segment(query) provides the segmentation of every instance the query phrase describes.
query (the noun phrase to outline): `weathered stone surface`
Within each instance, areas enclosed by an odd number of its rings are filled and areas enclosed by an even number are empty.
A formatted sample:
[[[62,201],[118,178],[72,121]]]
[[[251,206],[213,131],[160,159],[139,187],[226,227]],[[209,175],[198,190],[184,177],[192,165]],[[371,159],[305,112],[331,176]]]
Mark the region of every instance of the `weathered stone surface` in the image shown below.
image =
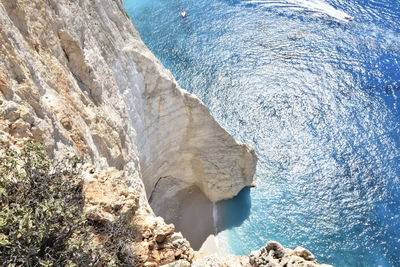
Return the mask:
[[[332,267],[331,265],[319,264],[317,263],[315,258],[311,252],[301,247],[297,247],[295,250],[287,249],[277,242],[272,241],[267,243],[264,247],[259,250],[254,252],[249,256],[240,256],[216,254],[206,255],[202,255],[200,251],[196,256],[191,267],[200,267],[204,266],[211,267]]]
[[[315,259],[311,252],[301,247],[299,247],[294,250],[289,249],[285,248],[277,242],[271,241],[266,244],[266,246],[257,251],[253,252],[249,257],[250,263],[252,267],[284,267],[282,266],[291,267],[333,267],[330,265],[318,264]]]
[[[132,233],[128,242],[124,241],[126,255],[135,255],[133,265],[131,266],[158,266],[166,264],[173,264],[178,260],[180,265],[187,263],[190,265],[194,256],[194,252],[189,243],[180,233],[174,233],[175,227],[170,224],[166,224],[162,218],[156,217],[150,212],[146,213],[139,209],[139,196],[137,192],[127,186],[124,172],[111,168],[104,170],[97,170],[91,165],[84,166],[83,178],[84,178],[83,192],[84,198],[84,212],[87,218],[101,224],[108,224],[117,223],[123,220],[125,229],[123,232]],[[102,240],[100,232],[98,240]]]
[[[315,261],[315,257],[314,256],[311,252],[306,249],[302,247],[298,247],[294,250],[293,255],[295,255],[301,257],[308,261]]]
[[[167,264],[179,260],[183,260],[191,263],[194,256],[194,252],[187,240],[183,238],[181,234],[172,232],[173,226],[165,224],[163,218],[146,215],[133,216],[132,227],[137,230],[138,238],[136,243],[132,245],[132,252],[139,257],[142,262],[154,262],[158,264],[157,266]],[[163,241],[159,243],[156,239],[158,235],[163,235]]]
[[[224,255],[222,254],[212,254],[198,259],[193,262],[192,267],[204,267],[202,266],[211,267],[252,267],[249,263],[249,257],[245,256]]]
[[[190,267],[191,265],[188,261],[182,260],[181,260],[168,264],[160,266],[162,267]]]
[[[85,200],[84,211],[88,218],[102,224],[114,222],[122,216],[128,218],[132,218],[138,207],[139,194],[134,189],[128,188],[126,184],[124,172],[112,168],[102,171],[95,170],[94,167],[88,167],[84,173],[84,181],[83,192]]]

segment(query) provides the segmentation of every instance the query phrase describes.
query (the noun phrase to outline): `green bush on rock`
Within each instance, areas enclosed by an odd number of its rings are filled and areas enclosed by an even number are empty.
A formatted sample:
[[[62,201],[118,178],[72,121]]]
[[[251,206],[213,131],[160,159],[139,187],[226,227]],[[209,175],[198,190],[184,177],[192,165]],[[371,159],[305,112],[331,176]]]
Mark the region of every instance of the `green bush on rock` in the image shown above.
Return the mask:
[[[69,158],[57,163],[52,163],[42,145],[29,142],[19,151],[8,148],[0,148],[0,266],[114,266],[119,265],[118,253],[117,248],[108,248],[95,241],[96,226],[86,219],[82,211],[84,203],[82,192],[82,181],[79,166],[80,160],[76,157]]]

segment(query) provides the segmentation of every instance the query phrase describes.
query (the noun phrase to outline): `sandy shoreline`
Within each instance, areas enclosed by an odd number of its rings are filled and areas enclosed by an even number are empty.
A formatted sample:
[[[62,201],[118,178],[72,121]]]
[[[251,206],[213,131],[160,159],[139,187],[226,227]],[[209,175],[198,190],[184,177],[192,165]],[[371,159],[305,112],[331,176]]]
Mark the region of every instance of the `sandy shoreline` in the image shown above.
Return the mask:
[[[210,253],[219,253],[221,252],[219,248],[218,249],[217,241],[215,235],[211,235],[207,237],[207,238],[202,245],[199,250],[199,252]]]

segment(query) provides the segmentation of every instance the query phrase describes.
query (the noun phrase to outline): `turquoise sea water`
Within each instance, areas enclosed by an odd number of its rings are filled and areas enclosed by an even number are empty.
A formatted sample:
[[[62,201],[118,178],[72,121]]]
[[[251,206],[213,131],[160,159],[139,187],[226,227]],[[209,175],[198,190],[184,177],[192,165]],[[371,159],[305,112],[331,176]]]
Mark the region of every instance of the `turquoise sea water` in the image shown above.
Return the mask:
[[[237,198],[217,204],[219,243],[227,253],[246,254],[262,246],[269,240],[276,240],[289,247],[303,246],[311,250],[320,262],[343,266],[400,266],[400,2],[379,0],[370,1],[316,0],[195,0],[125,0],[124,4],[145,42],[166,67],[171,70],[182,87],[194,93],[204,101],[217,119],[236,139],[250,144],[256,149],[259,159],[256,177],[257,188],[243,190]],[[188,14],[184,17],[180,14],[184,9]]]

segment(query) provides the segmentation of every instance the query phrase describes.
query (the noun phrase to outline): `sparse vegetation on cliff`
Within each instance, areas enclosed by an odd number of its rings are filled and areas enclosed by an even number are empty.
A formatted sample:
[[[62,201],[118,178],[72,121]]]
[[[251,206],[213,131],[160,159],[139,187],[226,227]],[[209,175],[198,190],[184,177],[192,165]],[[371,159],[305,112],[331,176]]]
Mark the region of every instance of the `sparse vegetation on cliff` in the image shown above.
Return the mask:
[[[118,233],[123,224],[117,221],[111,225],[96,225],[85,217],[83,211],[84,199],[82,193],[82,180],[78,166],[80,162],[77,157],[71,157],[57,163],[52,163],[42,145],[28,142],[22,149],[18,150],[6,148],[0,148],[0,266],[122,266],[118,256],[120,252],[114,237],[114,233]],[[109,242],[97,242],[95,232],[108,232]]]

